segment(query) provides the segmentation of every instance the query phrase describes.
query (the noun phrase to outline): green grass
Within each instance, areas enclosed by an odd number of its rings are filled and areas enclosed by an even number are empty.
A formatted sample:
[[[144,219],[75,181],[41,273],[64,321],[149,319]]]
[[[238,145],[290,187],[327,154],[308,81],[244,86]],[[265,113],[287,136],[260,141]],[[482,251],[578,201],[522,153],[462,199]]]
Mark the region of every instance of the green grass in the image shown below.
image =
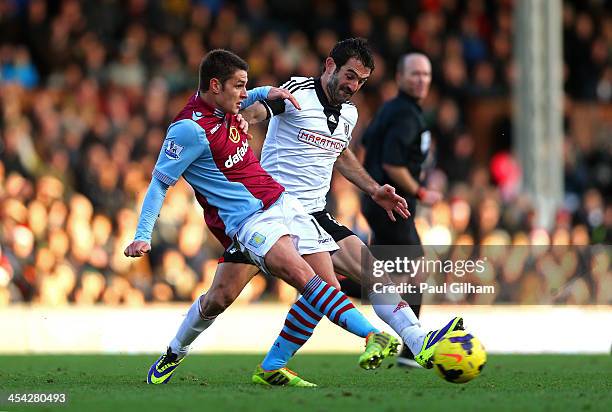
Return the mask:
[[[388,361],[377,371],[363,371],[356,366],[357,355],[300,355],[289,365],[304,377],[319,384],[319,389],[270,388],[250,384],[251,372],[263,356],[257,355],[191,355],[179,368],[170,384],[158,386],[145,385],[145,375],[155,356],[0,356],[0,393],[23,392],[68,393],[68,405],[47,406],[14,406],[1,401],[0,411],[35,410],[113,411],[280,411],[287,412],[310,411],[437,411],[491,410],[496,411],[612,411],[612,356],[514,355],[492,355],[482,376],[465,385],[450,384],[440,379],[431,370],[408,371],[395,367]]]

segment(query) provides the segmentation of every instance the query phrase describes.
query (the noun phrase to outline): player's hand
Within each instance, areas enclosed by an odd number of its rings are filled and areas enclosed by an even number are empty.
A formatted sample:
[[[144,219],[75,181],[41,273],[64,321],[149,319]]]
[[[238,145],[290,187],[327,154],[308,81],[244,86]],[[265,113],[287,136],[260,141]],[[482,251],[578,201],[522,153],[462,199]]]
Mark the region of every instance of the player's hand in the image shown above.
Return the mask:
[[[248,121],[247,121],[240,113],[236,115],[236,119],[238,122],[238,127],[241,133],[246,134],[247,138],[250,140],[252,139],[252,135],[248,133],[249,125]]]
[[[130,257],[139,257],[145,254],[150,252],[151,248],[150,244],[148,242],[140,240],[136,240],[129,244],[124,251],[125,256]]]
[[[424,188],[420,188],[417,192],[417,197],[422,204],[430,206],[442,200],[444,198],[440,192],[433,190],[429,190]]]
[[[387,211],[389,217],[394,223],[396,220],[394,214],[394,212],[406,220],[411,215],[408,209],[407,202],[404,198],[396,194],[393,186],[387,184],[379,187],[372,196],[372,199],[380,206]]]
[[[272,87],[269,92],[267,98],[271,100],[281,99],[285,99],[289,100],[296,109],[301,110],[301,108],[299,104],[295,98],[287,89]]]

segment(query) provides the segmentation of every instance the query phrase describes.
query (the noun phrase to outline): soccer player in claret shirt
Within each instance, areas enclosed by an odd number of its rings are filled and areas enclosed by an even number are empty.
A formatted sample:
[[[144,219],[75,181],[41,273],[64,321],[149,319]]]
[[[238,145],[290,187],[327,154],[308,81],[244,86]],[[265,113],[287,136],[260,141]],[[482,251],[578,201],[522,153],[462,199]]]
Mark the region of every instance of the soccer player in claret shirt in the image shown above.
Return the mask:
[[[405,200],[395,194],[394,188],[388,185],[380,186],[365,172],[348,147],[351,134],[357,120],[357,108],[348,101],[362,86],[374,68],[372,55],[363,39],[349,39],[338,43],[325,61],[325,71],[320,78],[293,78],[284,85],[299,100],[299,105],[289,104],[284,99],[268,99],[254,104],[242,113],[251,121],[259,121],[272,116],[262,153],[262,166],[293,195],[299,199],[306,210],[334,239],[341,248],[332,257],[335,272],[346,275],[361,283],[361,251],[364,245],[354,233],[337,221],[325,208],[325,197],[328,191],[334,165],[346,177],[364,191],[394,220],[393,212],[404,218],[408,217]],[[277,372],[285,370],[288,360],[309,338],[322,315],[302,297],[291,307],[284,326],[263,362],[256,370],[252,378],[255,383],[279,385]],[[408,305],[396,294],[369,294],[377,315],[391,326],[415,352],[425,367],[430,367],[430,359],[436,343],[447,333],[462,328],[462,318],[456,317],[441,329],[428,332],[423,329]],[[225,273],[224,278],[232,278],[234,282],[222,284],[215,282],[200,300],[203,315],[214,318],[233,302],[242,288],[258,271],[238,249],[231,246],[231,240],[215,229],[216,221],[206,218],[207,225],[227,249],[216,271]],[[185,327],[185,321],[170,345],[172,351],[184,356],[198,333],[186,334],[181,332]],[[374,365],[365,363],[366,369]],[[337,280],[333,285],[339,287]]]
[[[246,90],[248,64],[233,53],[223,50],[213,50],[204,57],[200,67],[200,83],[198,92],[193,95],[169,127],[159,155],[140,215],[135,240],[124,250],[125,256],[138,257],[150,251],[150,242],[152,230],[163,203],[167,189],[183,176],[195,191],[196,198],[208,214],[208,219],[217,219],[228,237],[234,239],[243,253],[264,272],[279,277],[297,289],[309,304],[336,324],[357,335],[366,338],[366,348],[360,359],[361,364],[386,357],[399,344],[394,337],[373,327],[340,290],[329,284],[326,280],[336,281],[329,253],[338,249],[336,244],[303,209],[298,200],[294,198],[261,167],[253,152],[248,146],[246,134],[241,132],[237,113],[248,98],[272,97],[289,98],[289,93],[282,89],[254,91],[249,97]],[[169,350],[150,369],[147,380],[151,383],[166,383],[183,358]],[[189,328],[199,328],[212,321],[201,316],[199,301],[196,301],[188,313]],[[288,373],[278,376],[279,381],[292,380],[296,377]],[[214,279],[222,283],[229,279]]]

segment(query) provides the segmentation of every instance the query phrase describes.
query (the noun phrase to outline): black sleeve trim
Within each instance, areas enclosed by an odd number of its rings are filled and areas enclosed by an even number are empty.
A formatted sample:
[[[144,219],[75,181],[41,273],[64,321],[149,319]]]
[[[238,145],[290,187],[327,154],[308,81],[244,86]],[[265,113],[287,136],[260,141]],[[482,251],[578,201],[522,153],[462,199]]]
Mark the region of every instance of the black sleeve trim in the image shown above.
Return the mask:
[[[272,100],[266,99],[262,101],[262,102],[267,109],[270,117],[281,114],[285,112],[285,104],[284,99],[278,99]]]
[[[272,110],[265,100],[259,100],[259,102],[263,105],[266,110],[266,116],[265,120],[269,120],[272,116],[273,115]]]

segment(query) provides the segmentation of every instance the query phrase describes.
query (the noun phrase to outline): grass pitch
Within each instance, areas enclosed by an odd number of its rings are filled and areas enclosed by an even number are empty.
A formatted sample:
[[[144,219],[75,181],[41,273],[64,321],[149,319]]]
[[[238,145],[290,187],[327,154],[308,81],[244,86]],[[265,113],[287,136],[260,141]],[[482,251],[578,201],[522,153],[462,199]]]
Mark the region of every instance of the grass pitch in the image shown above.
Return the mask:
[[[154,386],[145,384],[146,371],[157,356],[0,356],[0,392],[4,399],[0,400],[0,411],[113,411],[264,411],[268,412],[329,411],[367,411],[371,412],[398,411],[517,411],[612,411],[612,356],[514,355],[491,355],[482,376],[467,384],[460,385],[444,382],[430,370],[407,370],[396,367],[388,359],[377,371],[363,371],[357,367],[357,355],[298,355],[290,366],[305,378],[319,384],[319,389],[271,388],[250,384],[251,372],[262,359],[262,355],[192,355],[183,362],[168,385]],[[18,405],[6,402],[7,394],[24,392],[47,393],[67,393],[68,404]]]

